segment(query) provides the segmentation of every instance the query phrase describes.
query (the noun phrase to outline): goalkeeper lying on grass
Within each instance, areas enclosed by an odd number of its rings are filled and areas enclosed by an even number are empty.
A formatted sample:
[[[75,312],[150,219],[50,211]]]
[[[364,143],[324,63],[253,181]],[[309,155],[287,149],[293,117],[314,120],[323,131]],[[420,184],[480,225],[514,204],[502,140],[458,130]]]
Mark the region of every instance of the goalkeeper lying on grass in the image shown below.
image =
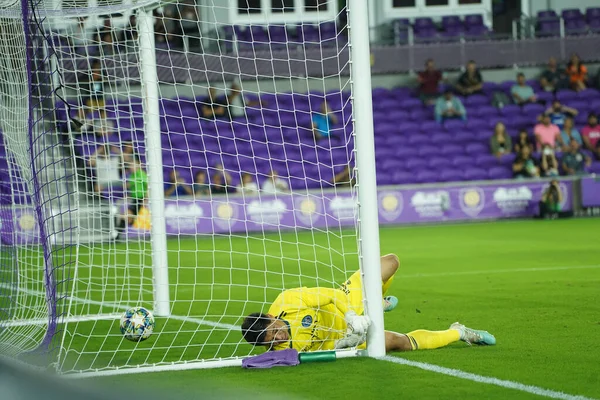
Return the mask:
[[[363,310],[362,288],[360,272],[356,272],[339,289],[317,288],[301,288],[286,290],[279,295],[271,306],[267,314],[254,313],[245,318],[242,325],[242,334],[248,343],[259,346],[266,346],[268,350],[278,350],[293,348],[301,352],[310,351],[339,349],[353,347],[365,348],[366,335],[370,322],[368,316],[362,316]],[[495,337],[487,332],[470,329],[459,323],[453,323],[448,330],[440,331],[417,330],[406,334],[402,334],[390,331],[385,332],[386,351],[408,351],[420,349],[436,349],[460,340],[471,344],[492,345],[496,343]],[[398,257],[392,253],[381,258],[381,269],[384,295],[390,287],[399,265]],[[384,297],[384,311],[390,311],[396,307],[398,300],[392,296]]]

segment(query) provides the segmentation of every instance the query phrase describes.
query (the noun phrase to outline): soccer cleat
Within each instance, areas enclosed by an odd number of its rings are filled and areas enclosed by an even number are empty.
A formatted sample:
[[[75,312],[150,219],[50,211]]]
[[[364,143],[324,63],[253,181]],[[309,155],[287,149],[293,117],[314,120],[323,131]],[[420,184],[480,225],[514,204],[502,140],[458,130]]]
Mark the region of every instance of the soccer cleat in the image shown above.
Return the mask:
[[[467,327],[459,322],[456,322],[451,325],[449,329],[454,329],[460,331],[460,339],[470,345],[474,344],[483,345],[496,345],[496,339],[493,335],[486,331],[480,330],[475,330]]]
[[[393,310],[398,305],[398,301],[397,297],[393,296],[385,296],[383,300],[383,306],[384,312],[388,312]]]

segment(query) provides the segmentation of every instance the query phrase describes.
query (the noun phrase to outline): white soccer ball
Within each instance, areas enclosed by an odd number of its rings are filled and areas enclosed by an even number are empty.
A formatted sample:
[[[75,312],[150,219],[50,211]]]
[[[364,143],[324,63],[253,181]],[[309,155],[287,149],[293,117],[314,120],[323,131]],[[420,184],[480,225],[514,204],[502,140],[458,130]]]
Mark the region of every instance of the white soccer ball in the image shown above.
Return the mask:
[[[124,312],[120,321],[120,330],[126,339],[131,341],[138,342],[145,340],[152,334],[155,324],[155,319],[150,311],[143,307],[134,307]]]

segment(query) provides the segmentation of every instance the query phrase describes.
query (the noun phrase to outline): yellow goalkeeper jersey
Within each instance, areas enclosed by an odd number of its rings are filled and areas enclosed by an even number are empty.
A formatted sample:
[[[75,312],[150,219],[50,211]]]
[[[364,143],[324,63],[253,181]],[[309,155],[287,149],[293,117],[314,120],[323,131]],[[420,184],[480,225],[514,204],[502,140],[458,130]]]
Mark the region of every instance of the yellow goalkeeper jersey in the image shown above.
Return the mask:
[[[317,288],[301,288],[286,290],[279,295],[269,309],[268,313],[288,323],[290,341],[273,346],[273,350],[280,350],[288,348],[294,348],[301,352],[334,349],[335,341],[343,337],[346,330],[344,315],[348,309],[350,300],[344,291],[339,289]]]

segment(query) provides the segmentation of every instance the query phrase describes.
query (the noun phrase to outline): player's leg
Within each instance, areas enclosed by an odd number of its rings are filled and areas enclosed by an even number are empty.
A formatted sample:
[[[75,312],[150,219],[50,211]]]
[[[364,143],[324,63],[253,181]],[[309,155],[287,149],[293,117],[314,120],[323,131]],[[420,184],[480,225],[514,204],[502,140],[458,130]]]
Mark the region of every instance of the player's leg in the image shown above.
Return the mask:
[[[386,282],[392,278],[397,271],[400,265],[399,257],[395,254],[388,254],[381,257],[381,272],[382,282],[386,283]]]
[[[449,329],[444,331],[436,331],[418,330],[405,334],[388,331],[385,332],[386,347],[386,351],[406,351],[430,349],[435,349],[444,347],[461,339],[459,331],[455,329]]]

